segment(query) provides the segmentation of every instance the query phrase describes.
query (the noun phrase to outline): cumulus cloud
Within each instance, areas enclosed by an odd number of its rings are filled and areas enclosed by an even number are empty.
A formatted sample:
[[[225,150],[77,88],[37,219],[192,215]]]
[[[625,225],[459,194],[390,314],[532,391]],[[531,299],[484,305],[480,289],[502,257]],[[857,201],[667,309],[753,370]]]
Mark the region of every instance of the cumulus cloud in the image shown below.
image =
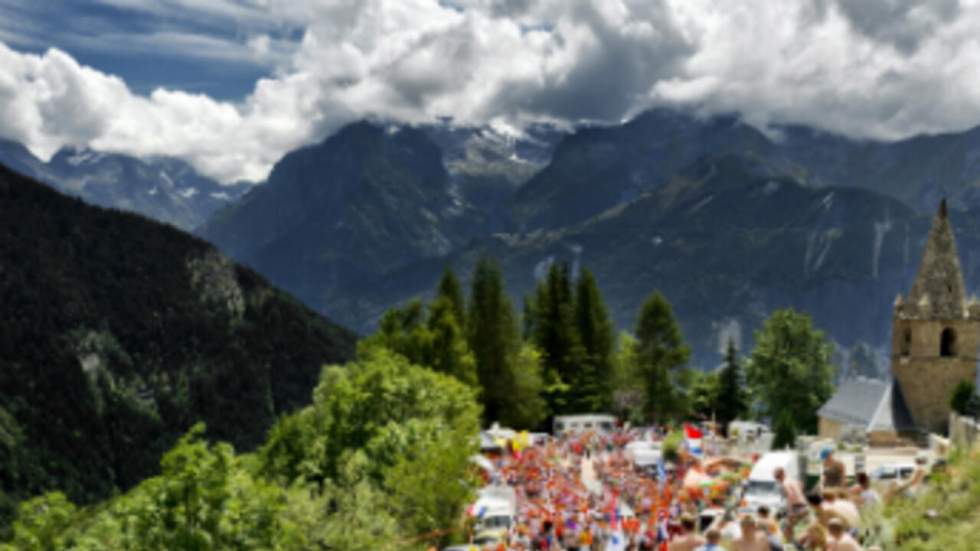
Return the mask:
[[[356,118],[372,116],[418,123],[448,116],[461,123],[519,127],[531,121],[619,121],[651,106],[672,105],[707,112],[739,112],[752,124],[801,123],[853,136],[895,139],[918,133],[960,130],[980,123],[980,46],[975,30],[980,27],[978,0],[939,0],[925,4],[906,0],[783,0],[778,2],[694,0],[348,0],[300,3],[286,0],[188,2],[184,0],[100,0],[127,9],[150,10],[176,20],[189,9],[220,21],[239,20],[249,29],[240,36],[242,51],[274,67],[269,77],[259,80],[250,94],[237,102],[221,102],[200,94],[158,88],[146,97],[132,92],[121,79],[78,64],[68,53],[52,49],[38,56],[0,47],[0,135],[20,140],[43,156],[68,143],[140,155],[163,154],[184,157],[204,172],[223,180],[262,179],[281,154],[325,135]],[[260,24],[265,20],[304,27],[299,40],[284,38]],[[193,38],[172,29],[191,50],[207,48],[209,37]],[[217,61],[240,55],[233,47],[210,54]]]

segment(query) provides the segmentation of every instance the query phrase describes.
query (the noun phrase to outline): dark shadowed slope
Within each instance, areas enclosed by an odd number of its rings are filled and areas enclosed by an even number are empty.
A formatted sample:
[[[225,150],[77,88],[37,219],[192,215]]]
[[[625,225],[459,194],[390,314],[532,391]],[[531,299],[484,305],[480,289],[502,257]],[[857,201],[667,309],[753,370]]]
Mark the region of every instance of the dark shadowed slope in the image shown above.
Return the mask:
[[[160,456],[193,422],[204,420],[213,436],[247,448],[260,442],[277,415],[307,402],[322,365],[346,360],[353,354],[354,334],[324,319],[269,284],[254,272],[232,263],[205,242],[167,226],[133,215],[90,206],[0,166],[0,487],[6,500],[58,487],[77,500],[89,500],[131,485],[155,471]]]

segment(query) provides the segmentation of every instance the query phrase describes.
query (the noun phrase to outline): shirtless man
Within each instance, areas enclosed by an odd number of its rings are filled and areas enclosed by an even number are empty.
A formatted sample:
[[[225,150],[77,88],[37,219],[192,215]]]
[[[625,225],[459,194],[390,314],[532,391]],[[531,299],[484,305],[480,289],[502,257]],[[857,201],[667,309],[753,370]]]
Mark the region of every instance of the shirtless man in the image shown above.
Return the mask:
[[[674,538],[669,545],[668,551],[693,551],[706,544],[706,539],[695,533],[696,521],[694,517],[689,515],[685,515],[681,517],[681,524],[682,534]]]
[[[791,520],[796,520],[801,516],[805,515],[807,511],[807,502],[800,482],[794,479],[787,478],[785,471],[781,466],[774,471],[774,479],[780,484],[786,500],[786,511]]]
[[[844,523],[839,519],[831,519],[828,525],[829,539],[827,547],[828,551],[862,551],[862,548],[856,540],[846,532]]]
[[[750,515],[745,515],[740,519],[741,536],[732,542],[732,551],[769,551],[770,546],[768,537],[764,530],[759,529],[755,518]]]

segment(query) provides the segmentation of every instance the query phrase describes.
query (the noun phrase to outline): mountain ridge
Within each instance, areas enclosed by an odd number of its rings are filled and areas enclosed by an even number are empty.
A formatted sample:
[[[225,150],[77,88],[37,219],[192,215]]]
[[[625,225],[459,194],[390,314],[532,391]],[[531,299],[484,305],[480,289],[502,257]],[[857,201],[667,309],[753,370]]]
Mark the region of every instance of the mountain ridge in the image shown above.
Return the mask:
[[[57,488],[83,503],[128,487],[158,470],[159,457],[195,422],[205,421],[210,435],[245,449],[260,443],[277,416],[306,403],[323,365],[345,361],[353,356],[355,334],[327,320],[270,285],[254,271],[231,262],[205,241],[139,215],[96,207],[0,166],[0,328],[0,449],[0,514],[12,499]]]

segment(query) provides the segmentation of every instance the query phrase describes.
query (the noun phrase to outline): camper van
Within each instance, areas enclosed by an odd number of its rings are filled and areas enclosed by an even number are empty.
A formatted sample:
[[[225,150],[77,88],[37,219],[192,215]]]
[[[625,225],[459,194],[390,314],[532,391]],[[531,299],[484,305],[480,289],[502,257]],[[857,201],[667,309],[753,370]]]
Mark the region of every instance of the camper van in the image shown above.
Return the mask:
[[[781,468],[785,471],[787,478],[791,479],[800,480],[801,472],[800,468],[801,462],[800,455],[794,451],[787,450],[767,453],[761,457],[750,472],[744,496],[745,505],[741,512],[755,512],[760,505],[765,505],[775,514],[782,514],[786,512],[785,496],[779,483],[774,476],[776,469]]]
[[[610,433],[615,429],[617,421],[615,416],[607,414],[580,414],[574,415],[555,416],[553,426],[553,433],[555,437],[559,437],[566,433],[585,432],[592,431],[602,433]]]

